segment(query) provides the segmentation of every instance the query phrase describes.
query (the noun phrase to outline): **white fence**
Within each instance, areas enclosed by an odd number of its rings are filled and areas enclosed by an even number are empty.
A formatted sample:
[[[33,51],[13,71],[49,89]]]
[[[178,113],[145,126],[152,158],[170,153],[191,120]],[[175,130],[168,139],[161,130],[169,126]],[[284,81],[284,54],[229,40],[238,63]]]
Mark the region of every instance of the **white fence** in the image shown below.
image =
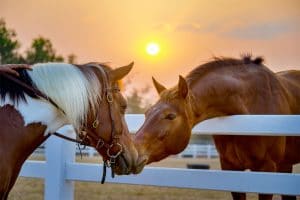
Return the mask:
[[[274,194],[279,194],[300,195],[300,174],[269,173],[265,172],[242,172],[211,170],[200,170],[152,167],[146,167],[140,175],[118,176],[114,179],[107,177],[107,182],[118,183],[164,186],[201,189],[247,192]],[[98,164],[84,164],[75,162],[75,144],[69,142],[52,136],[47,140],[46,147],[46,161],[26,161],[22,169],[20,176],[41,178],[45,178],[45,193],[44,195],[46,200],[70,200],[74,198],[74,181],[88,181],[99,182],[102,174],[102,167]],[[205,134],[244,135],[277,135],[300,136],[300,115],[242,115],[236,116],[216,118],[202,122],[195,127],[194,131]],[[137,131],[144,119],[143,115],[127,115],[126,120],[131,132]]]
[[[185,149],[184,151],[178,154],[178,157],[182,158],[185,157],[190,157],[195,158],[200,157],[204,157],[209,159],[213,157],[218,157],[218,153],[215,146],[211,144],[189,144]]]
[[[180,158],[188,157],[195,158],[201,157],[202,158],[208,158],[208,159],[213,157],[214,158],[219,156],[217,151],[215,145],[211,144],[189,144],[185,149],[185,150],[177,155]],[[76,155],[82,154],[82,155],[90,157],[95,157],[99,156],[99,153],[92,147],[87,146],[78,148],[78,145],[76,148]],[[34,151],[33,155],[44,155],[45,153],[45,145],[43,145],[38,148],[38,149]]]

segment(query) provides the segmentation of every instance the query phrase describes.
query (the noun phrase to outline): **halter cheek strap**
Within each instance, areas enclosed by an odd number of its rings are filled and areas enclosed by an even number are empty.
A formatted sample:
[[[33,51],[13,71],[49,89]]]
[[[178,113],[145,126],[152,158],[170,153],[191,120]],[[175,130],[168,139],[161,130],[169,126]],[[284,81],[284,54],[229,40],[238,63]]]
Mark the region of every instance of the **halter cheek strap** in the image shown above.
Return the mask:
[[[109,114],[111,122],[111,143],[109,144],[104,141],[100,136],[98,139],[97,144],[95,148],[98,150],[104,147],[106,148],[106,154],[109,159],[103,160],[103,174],[101,182],[103,184],[105,181],[106,171],[106,167],[111,167],[112,176],[114,179],[114,170],[116,159],[116,158],[122,154],[123,150],[123,146],[118,142],[119,138],[116,134],[115,119],[112,111],[113,103],[113,93],[114,89],[112,89],[109,85],[109,78],[107,74],[103,68],[101,67],[97,67],[101,73],[103,78],[103,86],[105,90],[105,98],[108,104]],[[98,115],[96,119],[93,124],[93,128],[96,129],[99,123],[97,121]],[[112,149],[114,149],[116,148],[119,150],[114,154],[112,154]]]
[[[80,139],[80,140],[73,139],[63,135],[56,132],[51,134],[61,138],[65,139],[69,141],[75,142],[81,145],[89,145],[89,140],[96,140],[97,142],[96,146],[94,148],[98,150],[98,151],[102,148],[106,148],[106,154],[109,159],[103,160],[103,173],[101,181],[102,185],[105,181],[106,175],[106,167],[110,167],[111,169],[112,174],[111,175],[113,179],[114,177],[114,169],[116,161],[116,158],[123,154],[123,146],[118,142],[119,138],[119,137],[116,133],[114,115],[113,117],[112,110],[113,97],[112,94],[113,90],[107,88],[105,93],[108,104],[109,111],[111,123],[111,143],[108,143],[104,141],[101,137],[96,137],[92,135],[87,135],[87,131],[81,130],[79,135]],[[92,129],[97,129],[99,125],[98,117],[97,113],[96,118],[92,124]],[[117,149],[118,151],[114,154],[112,153],[112,149]]]

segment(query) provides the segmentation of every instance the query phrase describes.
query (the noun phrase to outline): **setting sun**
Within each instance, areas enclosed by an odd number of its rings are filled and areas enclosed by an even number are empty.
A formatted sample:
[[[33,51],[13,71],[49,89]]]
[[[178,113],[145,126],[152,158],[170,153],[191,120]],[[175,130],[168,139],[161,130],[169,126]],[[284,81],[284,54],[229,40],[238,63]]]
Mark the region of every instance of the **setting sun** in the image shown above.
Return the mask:
[[[148,43],[146,47],[146,52],[150,55],[154,56],[158,54],[160,51],[160,47],[157,43],[151,42],[152,43]]]

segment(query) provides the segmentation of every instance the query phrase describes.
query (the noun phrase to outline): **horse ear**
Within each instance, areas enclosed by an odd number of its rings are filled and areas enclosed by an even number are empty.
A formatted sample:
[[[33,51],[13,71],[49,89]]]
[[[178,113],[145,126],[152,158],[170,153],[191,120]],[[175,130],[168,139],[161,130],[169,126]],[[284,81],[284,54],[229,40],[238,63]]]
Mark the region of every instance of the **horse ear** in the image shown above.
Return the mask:
[[[188,86],[186,81],[180,74],[179,78],[178,89],[178,93],[180,97],[185,98],[186,98],[186,97],[188,93]]]
[[[126,76],[131,70],[134,64],[134,62],[131,62],[129,65],[118,68],[115,69],[109,72],[109,73],[110,80],[114,81],[112,82],[120,80]]]
[[[159,95],[160,93],[161,95],[161,91],[162,92],[167,89],[161,84],[157,81],[156,80],[153,76],[152,79],[152,80],[155,87]]]

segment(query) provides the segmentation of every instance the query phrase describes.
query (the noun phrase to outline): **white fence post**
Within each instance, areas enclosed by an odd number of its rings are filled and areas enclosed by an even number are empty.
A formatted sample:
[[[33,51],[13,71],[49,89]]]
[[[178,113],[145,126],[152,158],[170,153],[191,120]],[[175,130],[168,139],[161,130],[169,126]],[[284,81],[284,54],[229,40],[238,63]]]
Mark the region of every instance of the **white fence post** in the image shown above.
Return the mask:
[[[212,152],[211,144],[208,144],[207,147],[207,158],[210,159],[211,159],[211,155],[212,153],[211,150]]]
[[[74,200],[74,185],[73,181],[66,181],[66,162],[75,162],[75,151],[76,149],[75,144],[54,136],[52,136],[46,141],[46,145],[45,154],[46,158],[45,189],[44,188],[45,194],[45,200]],[[71,128],[68,126],[66,126],[58,132],[63,132],[70,137],[74,136],[74,131],[70,131]]]
[[[94,155],[95,150],[91,147],[85,147],[88,148],[88,157],[93,157]]]

